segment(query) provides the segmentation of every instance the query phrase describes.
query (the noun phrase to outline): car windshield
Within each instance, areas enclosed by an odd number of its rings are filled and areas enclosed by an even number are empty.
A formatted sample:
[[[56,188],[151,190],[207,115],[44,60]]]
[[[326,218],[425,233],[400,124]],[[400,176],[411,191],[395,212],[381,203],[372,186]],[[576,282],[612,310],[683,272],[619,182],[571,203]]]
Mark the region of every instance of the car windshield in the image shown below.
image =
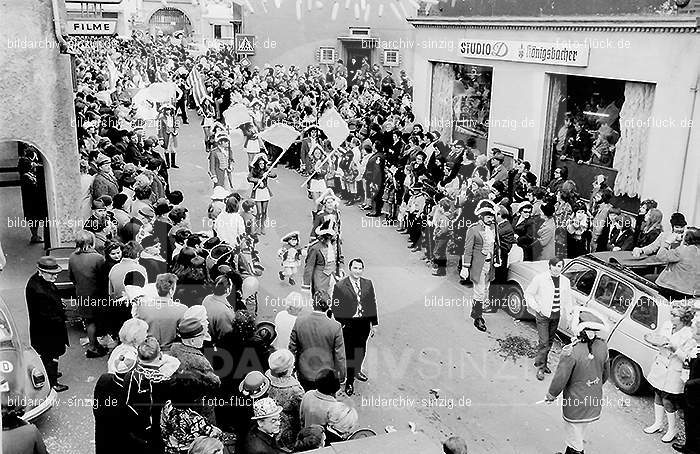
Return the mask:
[[[11,329],[10,324],[6,316],[3,311],[0,311],[0,344],[4,344],[12,341],[13,334]]]

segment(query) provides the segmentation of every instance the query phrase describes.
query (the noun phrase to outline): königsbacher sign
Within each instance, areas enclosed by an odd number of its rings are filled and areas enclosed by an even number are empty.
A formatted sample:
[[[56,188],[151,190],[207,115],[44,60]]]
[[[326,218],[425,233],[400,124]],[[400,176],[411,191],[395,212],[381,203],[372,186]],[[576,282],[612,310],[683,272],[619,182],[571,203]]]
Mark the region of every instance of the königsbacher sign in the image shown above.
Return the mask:
[[[587,67],[590,48],[587,43],[568,42],[564,43],[490,40],[462,40],[459,45],[459,53],[466,58],[477,58],[508,61],[554,65]]]

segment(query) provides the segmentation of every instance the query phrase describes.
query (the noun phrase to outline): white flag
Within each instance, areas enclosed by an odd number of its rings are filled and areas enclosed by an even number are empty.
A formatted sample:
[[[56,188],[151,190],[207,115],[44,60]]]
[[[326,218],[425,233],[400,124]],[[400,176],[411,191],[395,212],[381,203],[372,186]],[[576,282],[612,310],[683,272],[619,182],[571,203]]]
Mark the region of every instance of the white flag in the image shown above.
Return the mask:
[[[335,108],[331,108],[324,113],[319,119],[318,124],[319,128],[325,133],[334,148],[338,148],[347,138],[350,132],[347,122],[342,117]]]

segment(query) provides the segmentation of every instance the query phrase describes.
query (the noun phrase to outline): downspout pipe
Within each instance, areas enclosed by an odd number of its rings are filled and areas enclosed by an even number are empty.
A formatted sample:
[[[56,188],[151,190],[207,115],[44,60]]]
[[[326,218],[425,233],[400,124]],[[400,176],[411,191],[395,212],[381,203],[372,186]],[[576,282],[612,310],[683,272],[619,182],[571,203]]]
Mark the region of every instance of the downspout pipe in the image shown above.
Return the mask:
[[[68,44],[63,36],[61,32],[60,11],[58,1],[60,0],[51,0],[52,4],[53,16],[54,28],[55,36],[59,44],[59,50],[61,54],[69,54],[69,48]]]
[[[686,140],[684,156],[680,184],[676,205],[676,211],[680,210],[681,201],[685,182],[686,168],[690,150],[690,144],[692,133],[692,126],[689,124]],[[699,68],[697,78],[694,87],[690,87],[693,93],[690,114],[688,120],[692,123],[695,113],[695,109],[698,93],[700,89],[700,70]]]

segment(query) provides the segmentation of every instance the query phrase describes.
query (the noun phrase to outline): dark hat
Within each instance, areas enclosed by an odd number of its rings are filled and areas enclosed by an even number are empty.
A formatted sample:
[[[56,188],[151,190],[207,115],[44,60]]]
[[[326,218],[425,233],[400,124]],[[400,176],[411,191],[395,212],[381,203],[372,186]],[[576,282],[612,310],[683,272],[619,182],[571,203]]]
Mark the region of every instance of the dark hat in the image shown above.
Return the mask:
[[[263,321],[258,323],[255,329],[255,334],[257,334],[259,338],[266,342],[267,344],[271,344],[275,340],[277,336],[277,332],[274,323],[267,321]]]
[[[154,235],[148,235],[141,240],[141,246],[145,248],[153,246],[160,243],[160,239],[156,236]]]
[[[138,213],[143,216],[150,219],[151,218],[155,217],[155,212],[151,206],[144,206],[138,210]]]
[[[502,163],[505,161],[505,157],[503,153],[499,150],[497,149],[493,149],[496,150],[492,158],[493,159],[497,160]]]
[[[103,201],[99,199],[95,199],[97,200],[93,200],[92,205],[92,209],[94,210],[101,209],[105,209],[105,205]]]
[[[55,258],[50,256],[42,256],[37,262],[37,270],[48,273],[56,274],[60,273],[62,269],[58,264]]]
[[[181,339],[189,339],[194,338],[204,333],[204,328],[202,324],[198,319],[192,318],[187,318],[180,321],[177,327],[177,331]]]
[[[96,160],[96,164],[98,167],[101,166],[105,164],[111,164],[111,159],[107,156],[103,154],[99,154]]]
[[[107,195],[104,195],[96,199],[102,201],[105,206],[111,206],[113,202],[113,200],[111,196]]]
[[[161,198],[159,199],[158,199],[154,207],[154,211],[157,216],[160,216],[165,214],[171,211],[173,207],[170,203],[166,198]]]
[[[181,206],[177,206],[173,208],[172,208],[169,214],[173,217],[184,217],[188,210],[186,207]]]
[[[217,246],[221,244],[221,239],[218,237],[212,237],[210,238],[204,242],[202,246],[204,250],[210,251]]]

